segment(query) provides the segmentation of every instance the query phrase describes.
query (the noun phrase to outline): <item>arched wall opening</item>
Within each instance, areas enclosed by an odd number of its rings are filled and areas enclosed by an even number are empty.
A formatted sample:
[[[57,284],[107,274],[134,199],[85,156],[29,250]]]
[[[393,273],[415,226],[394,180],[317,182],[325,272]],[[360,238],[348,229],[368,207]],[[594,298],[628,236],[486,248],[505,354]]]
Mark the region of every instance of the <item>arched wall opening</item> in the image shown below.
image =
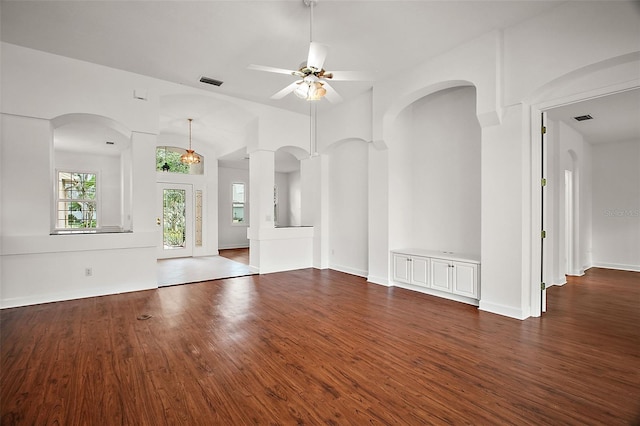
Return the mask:
[[[72,230],[76,232],[83,230],[94,232],[123,232],[132,231],[132,154],[131,131],[121,124],[110,118],[92,114],[75,113],[62,115],[51,120],[53,132],[52,189],[55,202],[51,225],[52,232],[57,233]],[[86,193],[95,198],[91,201],[62,201],[66,196],[61,195],[64,177],[91,176],[93,180],[93,188],[79,188],[80,183],[67,185],[67,194]],[[79,217],[88,215],[84,205],[94,206],[96,212],[88,212],[94,219],[87,221]],[[77,181],[73,178],[67,181]]]
[[[308,157],[309,154],[303,149],[299,147],[287,146],[279,148],[275,153],[274,158],[274,223],[276,227],[296,227],[302,225],[302,203],[301,174],[300,159]]]

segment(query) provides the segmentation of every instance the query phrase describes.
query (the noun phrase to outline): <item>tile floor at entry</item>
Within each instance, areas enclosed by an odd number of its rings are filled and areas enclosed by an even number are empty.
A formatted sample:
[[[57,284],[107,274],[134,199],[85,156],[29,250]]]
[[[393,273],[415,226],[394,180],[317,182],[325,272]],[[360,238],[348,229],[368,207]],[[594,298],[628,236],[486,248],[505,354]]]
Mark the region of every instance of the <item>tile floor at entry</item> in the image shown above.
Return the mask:
[[[158,267],[158,286],[162,287],[174,285],[205,281],[249,275],[253,274],[248,265],[243,264],[226,258],[221,256],[205,256],[201,257],[197,257],[166,259],[160,259],[157,261]]]

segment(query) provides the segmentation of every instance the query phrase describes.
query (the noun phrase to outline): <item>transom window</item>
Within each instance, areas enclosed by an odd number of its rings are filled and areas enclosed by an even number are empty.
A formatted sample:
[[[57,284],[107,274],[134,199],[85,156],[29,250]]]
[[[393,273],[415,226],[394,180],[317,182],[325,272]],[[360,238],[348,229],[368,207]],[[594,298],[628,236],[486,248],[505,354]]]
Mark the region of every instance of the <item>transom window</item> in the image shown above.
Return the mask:
[[[182,163],[180,159],[181,155],[185,153],[185,149],[171,146],[158,146],[156,149],[156,171],[172,173],[185,174],[200,175],[204,173],[204,156],[198,153],[201,159],[201,163],[190,165]]]
[[[65,171],[57,171],[57,205],[56,229],[77,229],[98,228],[97,196],[97,182],[96,173],[92,173]]]

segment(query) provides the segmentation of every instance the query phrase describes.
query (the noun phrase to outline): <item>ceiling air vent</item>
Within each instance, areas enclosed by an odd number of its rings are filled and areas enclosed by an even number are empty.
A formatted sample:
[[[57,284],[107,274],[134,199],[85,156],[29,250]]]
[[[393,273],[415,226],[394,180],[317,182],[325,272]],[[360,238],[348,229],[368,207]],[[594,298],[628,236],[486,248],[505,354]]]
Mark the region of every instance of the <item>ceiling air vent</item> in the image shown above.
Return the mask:
[[[587,114],[588,115],[584,115],[573,117],[576,121],[584,121],[593,119],[593,117],[592,116]]]
[[[202,76],[199,81],[203,83],[219,86],[224,83],[223,82],[223,81],[218,80],[203,76]]]

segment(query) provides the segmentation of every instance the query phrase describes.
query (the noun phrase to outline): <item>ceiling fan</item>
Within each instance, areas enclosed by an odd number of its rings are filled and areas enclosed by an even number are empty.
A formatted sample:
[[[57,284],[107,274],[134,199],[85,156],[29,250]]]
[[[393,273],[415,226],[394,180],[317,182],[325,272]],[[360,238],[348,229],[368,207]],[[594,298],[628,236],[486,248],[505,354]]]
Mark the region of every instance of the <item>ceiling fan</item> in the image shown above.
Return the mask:
[[[318,100],[324,97],[332,103],[342,102],[342,97],[329,85],[328,80],[339,81],[369,81],[373,80],[369,73],[354,71],[337,71],[327,72],[323,67],[328,51],[327,45],[311,41],[306,62],[301,63],[297,70],[291,70],[259,65],[249,65],[249,69],[268,72],[292,75],[300,78],[273,95],[270,99],[280,99],[292,92],[300,98],[308,100]],[[310,8],[310,39],[312,39],[313,23],[313,7],[317,0],[303,0],[304,4]]]

